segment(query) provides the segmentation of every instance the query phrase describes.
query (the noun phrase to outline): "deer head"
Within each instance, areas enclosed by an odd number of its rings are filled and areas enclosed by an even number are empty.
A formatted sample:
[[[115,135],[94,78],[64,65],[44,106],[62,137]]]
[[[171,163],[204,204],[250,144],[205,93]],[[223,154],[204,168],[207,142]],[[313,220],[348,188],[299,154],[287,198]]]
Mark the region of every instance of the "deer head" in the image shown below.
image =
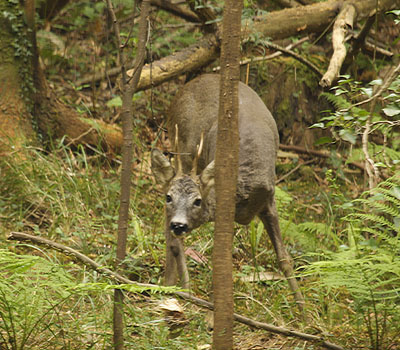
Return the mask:
[[[193,158],[192,171],[188,174],[183,174],[181,160],[178,150],[176,148],[176,167],[173,167],[170,161],[162,152],[157,149],[153,150],[151,156],[151,169],[158,183],[162,185],[165,194],[166,208],[166,215],[167,225],[175,235],[179,236],[189,232],[204,223],[214,218],[215,197],[213,193],[214,183],[214,161],[209,164],[198,176],[197,173],[197,163],[200,156],[203,141],[201,140],[200,144],[197,148],[196,154]],[[175,145],[179,144],[176,136]]]

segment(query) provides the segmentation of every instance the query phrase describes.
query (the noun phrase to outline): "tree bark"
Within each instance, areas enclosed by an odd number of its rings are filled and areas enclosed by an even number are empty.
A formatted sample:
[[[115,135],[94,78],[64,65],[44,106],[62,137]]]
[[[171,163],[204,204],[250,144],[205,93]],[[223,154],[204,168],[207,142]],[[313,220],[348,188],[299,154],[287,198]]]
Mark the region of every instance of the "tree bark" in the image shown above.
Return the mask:
[[[242,0],[226,0],[224,9],[222,29],[220,94],[217,139],[215,161],[216,172],[215,176],[216,206],[215,229],[213,251],[213,275],[214,315],[213,349],[218,350],[228,350],[233,348],[233,308],[232,249],[234,230],[235,202],[238,172],[239,142],[238,119],[239,110],[238,87],[240,72],[240,40]]]
[[[32,79],[30,75],[32,63],[31,54],[27,46],[30,40],[22,41],[23,33],[26,28],[21,17],[22,11],[19,5],[8,1],[0,1],[0,33],[1,37],[0,44],[0,151],[0,157],[12,154],[14,159],[21,157],[25,158],[23,146],[32,142],[34,138],[33,122],[29,111],[33,107],[27,102],[33,97],[33,90]],[[16,49],[20,49],[22,53],[18,57],[16,54]],[[12,28],[18,28],[19,32],[15,33]],[[21,36],[19,39],[17,35]]]

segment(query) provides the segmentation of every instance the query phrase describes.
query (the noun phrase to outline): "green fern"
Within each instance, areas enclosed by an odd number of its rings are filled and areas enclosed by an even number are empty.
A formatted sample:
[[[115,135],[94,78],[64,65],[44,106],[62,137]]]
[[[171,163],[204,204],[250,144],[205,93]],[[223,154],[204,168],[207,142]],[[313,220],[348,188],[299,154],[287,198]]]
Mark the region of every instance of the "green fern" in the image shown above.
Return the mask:
[[[385,164],[389,161],[390,162],[398,162],[400,159],[400,150],[390,147],[386,147],[382,145],[377,145],[369,143],[368,147],[368,151],[370,155],[372,155],[373,159],[377,162],[381,162]],[[362,148],[353,148],[347,160],[348,163],[354,162],[365,161],[365,155]]]
[[[338,95],[326,92],[322,92],[320,96],[326,98],[327,101],[333,105],[336,109],[346,109],[351,107],[351,103],[350,102],[346,100],[346,98],[341,95]]]
[[[349,214],[343,220],[347,222],[348,244],[341,247],[338,252],[328,252],[319,255],[320,261],[315,261],[305,268],[304,275],[319,275],[318,288],[325,286],[329,290],[344,291],[353,299],[354,317],[364,321],[370,337],[371,349],[389,349],[391,337],[395,337],[400,319],[400,257],[398,253],[400,249],[400,176],[395,176],[383,182],[376,188],[365,193],[361,198],[354,200],[352,208],[355,212]]]

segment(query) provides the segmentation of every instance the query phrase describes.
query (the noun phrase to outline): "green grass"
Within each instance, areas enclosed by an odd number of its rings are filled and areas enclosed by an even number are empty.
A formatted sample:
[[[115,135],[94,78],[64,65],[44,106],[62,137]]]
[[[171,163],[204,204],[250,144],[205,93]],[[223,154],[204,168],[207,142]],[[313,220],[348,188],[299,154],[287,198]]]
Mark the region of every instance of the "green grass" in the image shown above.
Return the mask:
[[[106,266],[113,266],[116,237],[119,196],[119,168],[109,164],[97,155],[89,155],[82,149],[73,151],[60,146],[49,153],[33,148],[25,149],[30,157],[17,163],[4,157],[0,161],[0,212],[2,236],[14,229],[50,238],[80,251]],[[109,349],[112,345],[112,282],[61,254],[44,248],[8,242],[1,240],[0,263],[2,278],[0,296],[3,324],[0,331],[6,349],[77,349]],[[282,280],[246,282],[243,277],[255,276],[264,271],[278,271],[276,259],[272,246],[259,221],[255,221],[247,227],[237,226],[234,261],[235,303],[236,312],[261,321],[314,333],[316,328],[322,332],[335,335],[335,343],[352,345],[356,337],[366,347],[371,341],[368,331],[368,319],[364,319],[359,297],[344,285],[327,285],[326,278],[314,271],[301,277],[301,283],[306,299],[311,328],[301,322],[286,282]],[[354,241],[346,231],[348,223],[334,219],[347,208],[354,214],[359,207],[359,221],[364,220],[362,209],[366,203],[347,205],[340,178],[336,180],[338,186],[325,187],[325,197],[303,191],[303,184],[297,186],[303,192],[277,190],[277,197],[282,229],[288,247],[295,260],[299,275],[305,265],[325,262],[328,252],[340,254],[339,246]],[[162,284],[165,244],[163,235],[162,198],[152,190],[153,182],[143,164],[140,171],[134,173],[130,213],[128,254],[125,273],[140,282]],[[126,346],[141,349],[196,349],[198,345],[211,344],[211,335],[206,331],[205,312],[193,305],[180,301],[185,308],[185,317],[189,322],[178,336],[171,338],[162,312],[157,305],[166,295],[132,290],[126,293]],[[194,249],[209,260],[206,264],[188,258],[193,293],[205,299],[209,299],[211,287],[212,224],[206,224],[186,238],[186,246]],[[318,219],[321,214],[316,214],[314,222],[302,209],[311,206],[308,197],[325,198],[323,210],[333,215],[330,226]],[[395,202],[396,191],[383,187],[381,195],[375,194],[375,216],[380,209],[386,216],[395,212],[381,200],[388,198]],[[247,327],[236,325],[235,338],[238,343],[244,343],[250,332]],[[388,222],[376,219],[369,227],[376,231]],[[387,345],[399,327],[387,327]],[[254,342],[263,341],[272,346],[265,338],[265,333],[256,332]],[[387,324],[394,318],[387,313],[381,305],[380,322],[388,315]],[[298,348],[310,348],[294,339],[287,342]],[[287,339],[277,337],[272,340],[284,348]],[[7,264],[5,249],[11,250]],[[89,283],[85,290],[81,283]],[[368,220],[374,220],[374,216],[369,215]]]

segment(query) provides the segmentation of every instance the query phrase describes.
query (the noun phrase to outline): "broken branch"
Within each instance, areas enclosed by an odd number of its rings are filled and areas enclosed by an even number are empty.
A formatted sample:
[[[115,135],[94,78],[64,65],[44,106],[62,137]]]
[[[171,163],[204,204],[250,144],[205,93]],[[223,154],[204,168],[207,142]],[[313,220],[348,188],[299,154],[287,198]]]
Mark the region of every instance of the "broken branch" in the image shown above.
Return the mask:
[[[335,79],[339,76],[341,68],[347,53],[345,45],[346,37],[348,33],[349,29],[353,29],[353,23],[355,19],[357,14],[356,9],[353,4],[347,3],[343,8],[339,14],[334,24],[332,38],[332,42],[334,51],[329,65],[328,69],[320,81],[320,85],[323,87],[330,87]]]

